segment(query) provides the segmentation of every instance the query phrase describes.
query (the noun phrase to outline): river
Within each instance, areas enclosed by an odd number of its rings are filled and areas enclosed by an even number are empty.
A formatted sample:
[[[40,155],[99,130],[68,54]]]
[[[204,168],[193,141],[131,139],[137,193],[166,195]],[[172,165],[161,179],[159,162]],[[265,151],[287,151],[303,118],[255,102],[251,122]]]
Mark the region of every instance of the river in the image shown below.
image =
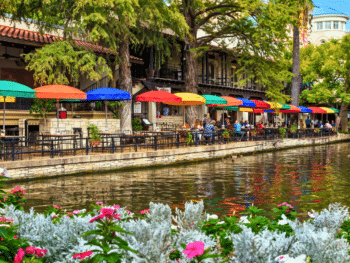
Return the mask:
[[[285,201],[293,205],[299,213],[305,214],[312,209],[318,211],[327,207],[329,203],[339,202],[350,207],[350,166],[348,157],[349,151],[349,143],[338,144],[301,148],[243,156],[236,159],[228,158],[192,164],[179,164],[175,166],[139,170],[89,174],[36,180],[25,182],[9,183],[5,186],[9,190],[17,185],[26,191],[26,197],[25,211],[34,206],[36,211],[41,212],[54,204],[61,206],[69,212],[75,209],[89,208],[90,204],[99,201],[109,205],[116,204],[124,207],[137,214],[142,210],[148,208],[149,201],[167,203],[173,208],[183,208],[185,201],[194,200],[205,200],[205,210],[222,216],[236,214],[244,210],[247,206],[252,205],[268,210]]]

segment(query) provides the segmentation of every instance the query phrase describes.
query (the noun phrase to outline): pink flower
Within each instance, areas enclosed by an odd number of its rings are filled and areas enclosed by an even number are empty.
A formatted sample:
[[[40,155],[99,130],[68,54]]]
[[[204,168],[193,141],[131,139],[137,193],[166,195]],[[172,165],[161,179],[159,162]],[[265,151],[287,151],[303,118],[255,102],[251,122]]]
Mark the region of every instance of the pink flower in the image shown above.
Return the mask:
[[[320,202],[318,203],[322,202],[319,200],[315,200],[315,202]]]
[[[309,217],[311,218],[315,218],[315,215],[309,212],[308,213]]]
[[[0,222],[12,222],[15,220],[11,219],[8,219],[3,216],[0,218]]]
[[[95,206],[96,204],[96,206],[100,205],[103,206],[103,202],[96,202]]]
[[[77,258],[80,259],[84,259],[86,257],[92,256],[90,255],[94,252],[90,251],[86,251],[86,252],[73,255],[73,259]]]
[[[99,215],[93,218],[88,222],[91,223],[92,223],[97,220],[102,219],[106,216],[102,214]]]
[[[15,188],[10,191],[10,193],[17,194],[15,195],[21,196],[27,193],[22,189],[17,186]]]
[[[120,209],[120,206],[118,205],[113,205],[113,208],[116,210]]]
[[[118,220],[121,220],[120,215],[121,214],[117,214],[113,215],[113,219],[114,218]]]
[[[190,243],[186,245],[186,250],[183,250],[182,253],[186,254],[188,259],[190,259],[196,256],[202,255],[204,253],[204,249],[205,245],[204,243],[200,241],[195,241],[197,242]]]
[[[21,248],[19,248],[19,249],[16,255],[15,254],[14,263],[22,263],[23,259],[23,258],[25,255],[25,253],[23,249]]]
[[[35,250],[35,254],[39,257],[41,258],[45,256],[47,253],[47,249],[43,249],[37,248]]]
[[[18,239],[18,236],[16,235],[15,234],[14,239]]]
[[[73,213],[75,215],[79,214],[80,213],[82,212],[79,210],[74,210]]]
[[[127,212],[130,216],[131,212],[129,210],[125,210],[125,212]]]
[[[58,209],[62,209],[63,208],[56,205],[53,205],[54,208]]]
[[[149,213],[151,211],[149,209],[145,209],[139,212],[142,214]]]
[[[25,249],[25,253],[30,254],[28,255],[32,255],[35,254],[36,250],[36,248],[31,246],[30,246]]]
[[[290,212],[289,208],[288,210],[287,208],[286,212]]]
[[[280,256],[279,259],[283,259],[284,257],[285,256]]]
[[[100,213],[110,218],[114,213],[115,212],[114,209],[110,208],[101,208],[100,211]]]

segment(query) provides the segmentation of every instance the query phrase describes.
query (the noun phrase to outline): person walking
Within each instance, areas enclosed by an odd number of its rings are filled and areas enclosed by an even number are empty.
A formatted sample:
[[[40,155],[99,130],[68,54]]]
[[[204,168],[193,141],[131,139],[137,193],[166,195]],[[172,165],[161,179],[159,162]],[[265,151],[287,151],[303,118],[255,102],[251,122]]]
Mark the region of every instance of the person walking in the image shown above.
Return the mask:
[[[311,128],[311,120],[308,115],[305,121],[306,127],[307,128]]]

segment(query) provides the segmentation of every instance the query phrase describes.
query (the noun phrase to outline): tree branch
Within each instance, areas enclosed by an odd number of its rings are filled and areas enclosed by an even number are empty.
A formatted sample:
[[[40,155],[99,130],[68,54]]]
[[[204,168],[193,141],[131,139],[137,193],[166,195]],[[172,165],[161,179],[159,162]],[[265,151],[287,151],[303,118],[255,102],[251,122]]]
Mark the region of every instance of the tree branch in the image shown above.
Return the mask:
[[[202,11],[197,12],[194,16],[196,17],[207,12],[217,9],[224,8],[229,8],[238,7],[238,5],[218,5],[210,7],[209,7]]]

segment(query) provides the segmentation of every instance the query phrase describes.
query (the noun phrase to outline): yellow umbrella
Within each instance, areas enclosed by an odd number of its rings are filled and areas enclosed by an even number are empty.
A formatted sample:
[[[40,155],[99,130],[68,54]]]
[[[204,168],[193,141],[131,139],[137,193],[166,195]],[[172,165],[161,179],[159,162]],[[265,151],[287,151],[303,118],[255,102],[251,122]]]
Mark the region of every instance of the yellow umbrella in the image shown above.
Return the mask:
[[[181,92],[182,93],[175,93],[176,96],[181,97],[182,101],[181,103],[175,102],[163,102],[166,104],[178,106],[190,106],[201,105],[206,103],[206,99],[198,94]],[[185,107],[184,109],[184,126],[185,124]]]
[[[15,97],[5,97],[6,103],[15,103],[16,99]],[[3,103],[4,101],[4,97],[2,96],[0,96],[0,103]]]
[[[254,112],[252,108],[248,108],[240,107],[239,110],[241,112]]]
[[[326,114],[331,114],[335,113],[335,111],[329,108],[325,107],[319,107],[322,109],[326,111],[328,113]]]
[[[283,105],[279,103],[275,102],[264,101],[266,102],[266,103],[270,105],[271,109],[271,110],[276,109],[282,109],[283,107]]]

